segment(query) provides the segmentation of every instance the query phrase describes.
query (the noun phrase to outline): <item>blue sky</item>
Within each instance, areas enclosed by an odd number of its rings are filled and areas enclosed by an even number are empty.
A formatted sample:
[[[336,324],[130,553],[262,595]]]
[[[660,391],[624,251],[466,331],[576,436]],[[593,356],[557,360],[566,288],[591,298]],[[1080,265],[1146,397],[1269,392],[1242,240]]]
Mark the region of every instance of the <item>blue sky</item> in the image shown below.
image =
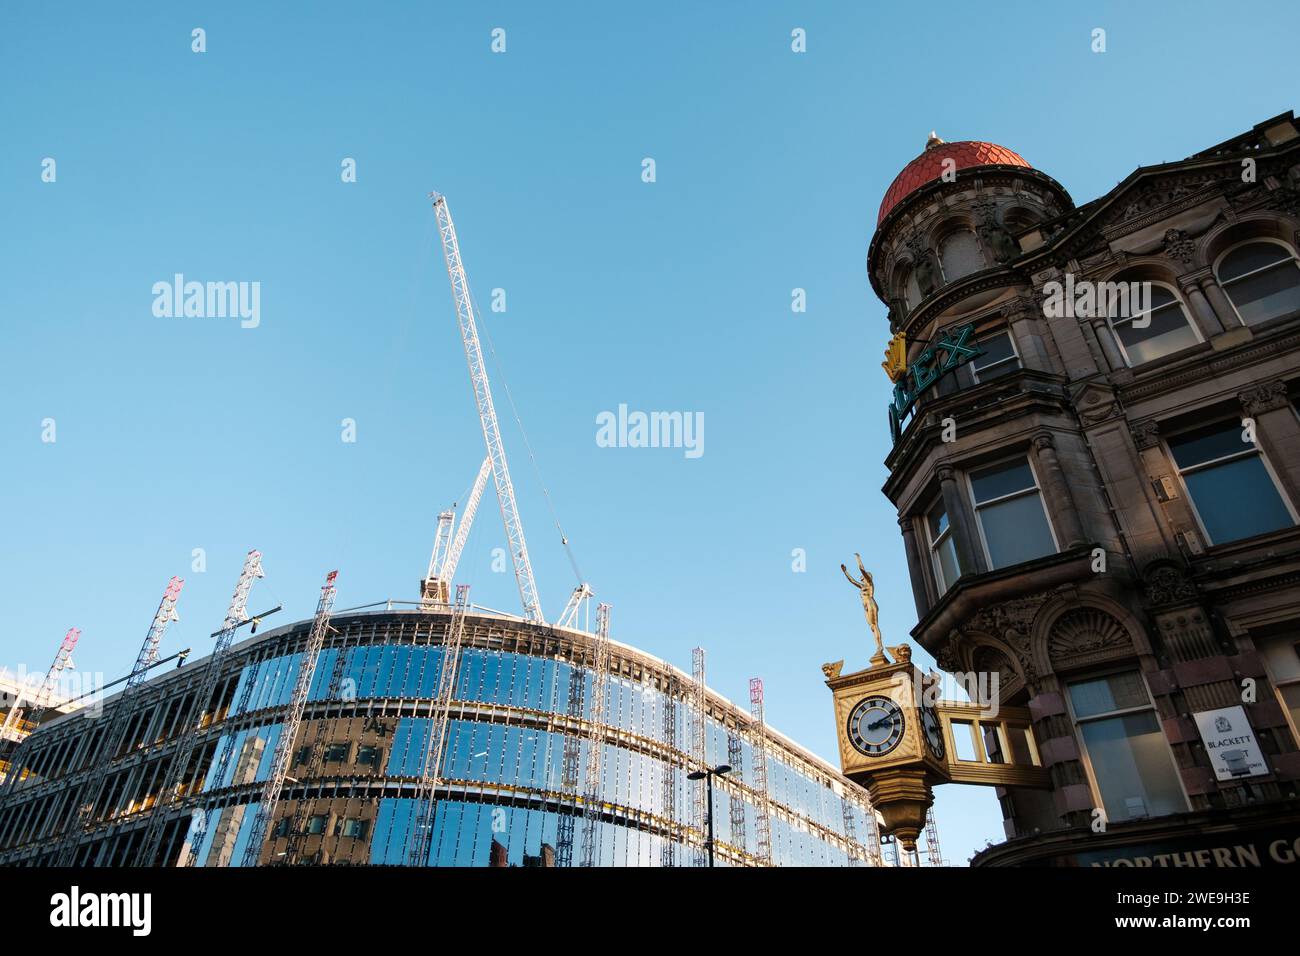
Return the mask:
[[[1182,158],[1296,106],[1294,3],[1212,3],[796,4],[322,4],[8,5],[0,14],[0,225],[5,241],[0,263],[0,479],[5,547],[0,554],[0,664],[44,670],[69,625],[83,628],[77,666],[116,678],[129,669],[169,575],[187,580],[164,650],[208,651],[246,550],[261,548],[268,577],[254,589],[253,609],[284,601],[282,622],[310,615],[323,573],[339,567],[339,607],[416,595],[439,510],[463,495],[484,455],[427,191],[447,193],[478,301],[503,287],[508,311],[481,318],[498,351],[491,368],[543,606],[553,618],[575,582],[501,388],[508,383],[583,573],[613,606],[613,636],[689,668],[692,646],[708,649],[710,685],[741,702],[751,675],[766,679],[770,723],[833,761],[836,740],[821,661],[865,665],[870,643],[857,599],[836,567],[859,549],[876,576],[886,639],[900,642],[916,621],[895,517],[883,494],[888,382],[878,366],[888,330],[863,265],[881,194],[930,133],[1006,144],[1087,202],[1141,165]],[[243,330],[235,319],[155,318],[151,287],[178,272],[197,280],[261,282],[261,325]],[[621,405],[704,414],[705,452],[596,447],[596,415]],[[959,863],[1002,830],[991,791],[946,787],[937,805],[946,856]],[[494,500],[487,498],[459,571],[478,604],[517,610],[513,577],[491,572],[491,552],[504,538]],[[207,30],[207,53],[191,53],[192,28]],[[807,289],[807,313],[791,313],[793,288]],[[1107,30],[1107,53],[1091,52],[1092,28]],[[356,159],[357,183],[340,182],[341,161]],[[793,28],[807,30],[807,53],[790,51]],[[357,442],[341,442],[341,419],[357,421]],[[206,549],[207,572],[191,572],[192,549]],[[43,158],[56,159],[57,181],[41,182]],[[794,548],[806,549],[807,572],[791,572]],[[490,52],[495,27],[506,30],[506,53]],[[641,181],[643,158],[655,159],[657,182]],[[45,418],[55,419],[57,442],[41,442]]]

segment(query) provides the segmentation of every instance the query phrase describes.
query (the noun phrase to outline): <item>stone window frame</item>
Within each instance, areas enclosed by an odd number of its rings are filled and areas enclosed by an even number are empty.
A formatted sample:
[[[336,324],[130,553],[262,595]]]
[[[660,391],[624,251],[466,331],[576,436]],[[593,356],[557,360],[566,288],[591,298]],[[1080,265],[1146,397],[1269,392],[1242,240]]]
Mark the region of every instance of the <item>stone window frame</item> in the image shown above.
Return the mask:
[[[961,468],[963,491],[966,499],[987,571],[999,570],[992,560],[980,514],[981,504],[976,499],[971,476],[973,471],[982,470],[1019,459],[1027,463],[1034,482],[1033,492],[1038,498],[1055,549],[1051,554],[1060,554],[1064,549],[1051,514],[1031,449],[1022,449],[1006,455]],[[981,503],[987,505],[1025,496],[1032,492],[1027,489]],[[1038,558],[1050,556],[1040,554]]]
[[[989,268],[989,256],[976,230],[971,223],[964,218],[955,218],[946,221],[931,231],[931,245],[944,287]],[[944,261],[944,245],[959,234],[966,234],[973,240],[980,263],[978,267],[960,276],[950,277]]]
[[[1258,270],[1230,280],[1225,284],[1220,278],[1219,271],[1223,260],[1230,254],[1243,246],[1260,243],[1278,245],[1287,252],[1292,263],[1300,274],[1300,255],[1294,246],[1280,238],[1263,234],[1257,234],[1244,237],[1224,248],[1215,258],[1211,266],[1214,281],[1227,300],[1240,327],[1252,327],[1243,317],[1229,290],[1232,284],[1264,270]],[[1254,323],[1254,326],[1264,325],[1288,316],[1284,314],[1270,317]],[[1264,268],[1275,268],[1277,263]]]
[[[1059,677],[1069,720],[1078,746],[1079,760],[1085,774],[1095,807],[1106,813],[1098,779],[1082,730],[1082,725],[1136,713],[1148,712],[1153,714],[1184,803],[1183,809],[1173,813],[1188,812],[1192,809],[1192,802],[1172,747],[1164,731],[1162,719],[1144,669],[1133,662],[1124,662],[1101,668],[1088,668]],[[1073,684],[1100,679],[1122,673],[1136,673],[1148,700],[1145,705],[1118,709],[1080,719],[1076,713],[1071,688]],[[1161,814],[1137,819],[1156,820],[1173,814]]]
[[[1139,362],[1134,362],[1115,328],[1115,318],[1106,316],[1105,326],[1119,351],[1127,369],[1137,369],[1167,359],[1204,344],[1207,340],[1205,333],[1195,319],[1187,301],[1178,287],[1173,283],[1160,279],[1136,278],[1132,281],[1147,282],[1154,287],[1161,287],[1172,293],[1187,325],[1194,333],[1197,339],[1195,344]],[[1120,273],[1105,280],[1107,282],[1126,282],[1125,273]]]
[[[1001,360],[990,367],[1000,366],[1015,359],[1017,369],[1024,369],[1025,367],[1020,349],[1010,323],[1006,323],[992,331],[986,331],[982,334],[976,333],[977,341],[985,340],[1001,335],[1005,335],[1010,343],[1012,351],[1012,358]],[[976,385],[985,383],[979,378],[979,371],[976,367],[977,358],[968,362],[972,383]],[[992,381],[1002,376],[996,376],[986,381]]]
[[[954,586],[961,576],[960,562],[957,557],[956,546],[957,529],[953,523],[953,515],[948,515],[945,507],[945,515],[948,520],[947,530],[940,537],[943,541],[935,541],[931,533],[929,515],[935,508],[944,505],[942,491],[935,493],[929,500],[929,505],[920,510],[918,517],[923,528],[929,559],[930,575],[935,592],[936,600],[941,598]],[[957,563],[958,576],[951,582],[946,582],[939,561],[938,549],[945,542],[951,542],[953,549],[954,559]]]
[[[1199,471],[1215,464],[1239,460],[1250,452],[1246,451],[1184,468],[1178,464],[1168,441],[1188,432],[1211,426],[1220,421],[1224,423],[1236,422],[1235,427],[1241,428],[1240,420],[1227,416],[1216,420],[1188,423],[1167,433],[1162,429],[1159,436],[1161,449],[1177,480],[1181,493],[1196,524],[1196,531],[1202,538],[1207,549],[1222,545],[1237,544],[1250,538],[1240,538],[1225,542],[1215,542],[1208,533],[1193,496],[1184,478],[1184,471]],[[1254,452],[1260,459],[1284,507],[1292,517],[1293,527],[1300,525],[1300,512],[1296,503],[1291,501],[1284,485],[1263,447],[1256,440],[1253,444]]]

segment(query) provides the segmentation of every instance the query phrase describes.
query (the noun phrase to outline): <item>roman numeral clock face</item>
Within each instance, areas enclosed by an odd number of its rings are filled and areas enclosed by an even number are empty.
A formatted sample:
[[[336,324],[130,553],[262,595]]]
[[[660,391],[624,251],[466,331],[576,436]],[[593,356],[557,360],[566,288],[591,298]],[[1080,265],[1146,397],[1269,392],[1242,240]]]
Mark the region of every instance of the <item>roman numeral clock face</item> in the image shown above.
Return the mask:
[[[901,709],[892,699],[882,696],[870,696],[858,702],[850,713],[847,724],[848,737],[854,748],[864,755],[876,757],[883,756],[895,749],[903,738],[905,727],[905,718]]]

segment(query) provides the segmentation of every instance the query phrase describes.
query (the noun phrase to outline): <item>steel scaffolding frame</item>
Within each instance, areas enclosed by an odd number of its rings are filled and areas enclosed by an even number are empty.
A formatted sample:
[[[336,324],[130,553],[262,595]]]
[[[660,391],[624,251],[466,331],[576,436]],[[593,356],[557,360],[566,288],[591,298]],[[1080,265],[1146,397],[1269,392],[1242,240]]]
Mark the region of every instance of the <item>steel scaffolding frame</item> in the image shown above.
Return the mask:
[[[200,686],[190,705],[177,751],[168,769],[135,860],[137,866],[154,865],[167,824],[167,812],[174,803],[184,803],[189,794],[180,792],[185,780],[185,775],[204,729],[202,721],[218,679],[220,667],[239,627],[247,621],[247,600],[254,581],[264,576],[261,564],[262,553],[253,548],[247,554],[221,629],[217,635],[211,659],[203,670]]]
[[[176,605],[184,583],[183,579],[173,576],[170,580],[137,657],[136,662],[121,694],[113,707],[102,736],[93,771],[84,784],[80,794],[81,802],[74,807],[54,854],[55,866],[72,866],[77,859],[80,837],[93,824],[95,807],[102,797],[110,775],[112,763],[123,743],[133,712],[131,705],[137,689],[143,682],[149,669],[158,657],[158,649],[169,623],[178,619]]]
[[[302,719],[319,656],[328,632],[330,616],[336,592],[335,583],[338,571],[331,571],[326,577],[311,630],[300,661],[296,680],[273,754],[271,768],[262,788],[256,815],[250,829],[242,860],[243,866],[255,866],[280,799],[295,741]]]
[[[593,651],[592,705],[588,735],[588,759],[585,778],[583,805],[582,867],[596,866],[597,834],[601,803],[605,708],[609,666],[609,642],[610,604],[600,603],[597,608],[597,629]]]
[[[470,585],[457,585],[453,610],[444,644],[427,744],[425,749],[415,801],[416,818],[412,823],[409,837],[408,862],[413,866],[427,866],[432,848],[432,841],[437,809],[437,790],[449,734],[450,716],[455,697],[470,589]]]
[[[753,740],[752,745],[754,756],[754,790],[758,800],[755,815],[757,835],[756,856],[762,865],[771,866],[772,860],[770,810],[770,800],[768,784],[766,735],[765,725],[763,681],[759,678],[752,678],[749,682]]]
[[[706,686],[706,668],[705,649],[699,647],[692,649],[692,704],[690,712],[690,757],[697,771],[707,767]],[[690,827],[693,834],[693,866],[698,867],[707,866],[706,809],[708,780],[702,780],[691,790]]]

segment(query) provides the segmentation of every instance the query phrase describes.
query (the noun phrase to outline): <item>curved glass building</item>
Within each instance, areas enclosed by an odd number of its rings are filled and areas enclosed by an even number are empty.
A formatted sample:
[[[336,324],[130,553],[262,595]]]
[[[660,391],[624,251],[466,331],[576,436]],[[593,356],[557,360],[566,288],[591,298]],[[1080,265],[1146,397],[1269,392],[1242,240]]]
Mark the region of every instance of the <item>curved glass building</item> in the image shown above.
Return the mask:
[[[318,659],[283,790],[259,853],[246,847],[312,621],[302,621],[238,643],[214,665],[210,658],[179,668],[137,687],[130,701],[129,724],[99,795],[87,786],[105,720],[65,714],[35,731],[17,755],[0,812],[0,863],[74,862],[80,865],[239,866],[256,856],[259,864],[511,866],[578,865],[584,838],[594,841],[594,863],[604,866],[694,866],[706,863],[705,784],[687,778],[692,771],[728,763],[732,771],[714,780],[715,865],[871,865],[881,862],[881,844],[866,792],[823,761],[660,659],[611,640],[602,722],[592,731],[593,635],[476,609],[466,615],[444,755],[435,780],[436,812],[426,854],[411,834],[420,809],[421,770],[433,722],[435,690],[452,616],[450,610],[397,609],[392,604],[335,613],[330,636]],[[585,814],[584,777],[595,738],[601,749],[599,804]],[[188,736],[192,755],[178,781],[170,771]],[[210,700],[198,703],[204,668],[217,667]],[[766,769],[766,798],[760,783],[760,754]],[[121,695],[103,702],[108,716]]]

